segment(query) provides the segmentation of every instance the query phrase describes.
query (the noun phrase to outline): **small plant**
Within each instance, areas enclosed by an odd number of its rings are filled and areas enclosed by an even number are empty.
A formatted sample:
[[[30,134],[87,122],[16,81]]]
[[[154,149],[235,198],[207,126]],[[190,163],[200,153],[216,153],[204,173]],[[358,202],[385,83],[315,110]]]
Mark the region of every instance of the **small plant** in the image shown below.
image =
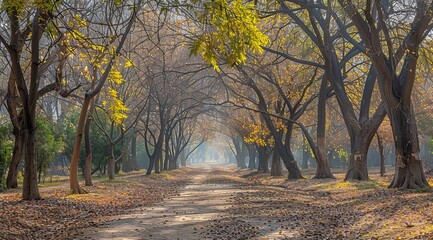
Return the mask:
[[[417,189],[417,192],[420,193],[426,193],[431,192],[431,188],[427,187],[423,188]]]

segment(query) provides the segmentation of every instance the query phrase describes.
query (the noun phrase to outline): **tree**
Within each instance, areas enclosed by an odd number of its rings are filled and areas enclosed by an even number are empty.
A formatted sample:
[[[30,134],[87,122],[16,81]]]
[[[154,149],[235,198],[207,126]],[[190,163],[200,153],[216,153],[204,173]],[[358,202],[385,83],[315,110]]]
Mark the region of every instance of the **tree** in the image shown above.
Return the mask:
[[[41,2],[26,1],[18,3],[9,1],[5,1],[2,6],[9,19],[9,43],[3,34],[0,34],[0,41],[5,47],[8,53],[11,67],[11,72],[8,85],[8,110],[15,129],[16,145],[14,151],[13,168],[11,172],[11,177],[8,178],[12,187],[16,185],[14,181],[17,167],[21,158],[21,153],[24,145],[24,177],[22,197],[25,200],[41,199],[37,184],[37,164],[36,141],[36,105],[38,99],[43,92],[39,90],[40,79],[46,65],[41,63],[41,52],[46,51],[49,53],[50,47],[58,40],[48,38],[49,45],[45,48],[41,47],[41,38],[44,36],[46,27],[51,23],[53,13],[58,2],[54,1],[49,3]],[[28,37],[30,38],[30,74],[28,78],[24,71],[25,60],[22,51]],[[21,17],[28,8],[24,8],[25,4],[29,4],[32,18],[27,18],[23,23]],[[14,99],[17,94],[19,95],[19,102]],[[16,110],[19,103],[21,111]],[[46,62],[51,64],[51,60]],[[19,28],[24,25],[23,29]]]
[[[69,176],[71,192],[77,194],[86,192],[80,188],[78,181],[78,161],[81,148],[81,144],[83,133],[84,127],[86,120],[87,112],[91,101],[101,90],[107,80],[115,62],[116,57],[119,55],[122,48],[131,30],[136,18],[138,12],[141,8],[143,0],[138,0],[138,2],[133,5],[131,16],[121,37],[117,46],[114,50],[112,55],[109,58],[105,67],[102,75],[95,84],[95,85],[86,91],[83,102],[80,115],[77,126],[76,137],[73,154],[72,153],[70,168],[70,176]]]
[[[389,5],[383,4],[379,1],[368,1],[362,9],[363,17],[352,1],[338,0],[346,13],[352,20],[366,48],[365,52],[373,64],[374,68],[378,75],[379,87],[392,128],[395,141],[396,159],[395,175],[389,187],[393,188],[414,189],[429,187],[423,171],[419,151],[418,132],[412,102],[412,94],[417,70],[418,54],[420,45],[431,29],[430,25],[433,15],[433,2],[418,1],[415,8],[410,8],[415,14],[408,30],[401,36],[397,46],[391,37],[392,22],[388,21],[391,13],[396,12],[391,10]],[[378,26],[372,18],[376,13]],[[396,7],[405,4],[398,2]],[[380,41],[384,35],[385,41]],[[375,7],[371,7],[374,2]]]
[[[331,85],[336,97],[341,110],[342,116],[348,130],[351,143],[351,151],[348,170],[345,179],[348,180],[368,180],[367,161],[367,152],[373,137],[385,115],[385,109],[380,103],[370,118],[370,111],[373,91],[376,78],[376,73],[374,68],[370,66],[365,78],[365,85],[360,103],[359,114],[355,110],[355,104],[345,86],[344,80],[349,78],[351,72],[356,75],[356,65],[352,68],[347,68],[346,65],[351,62],[353,58],[363,52],[362,44],[356,43],[354,47],[348,51],[345,51],[347,42],[341,40],[341,36],[346,37],[349,35],[346,31],[344,24],[340,19],[337,13],[338,9],[333,6],[332,1],[325,2],[319,1],[315,4],[309,4],[309,1],[288,1],[295,5],[291,5],[284,1],[278,1],[282,14],[286,15],[295,24],[301,29],[317,49],[321,57],[321,63],[296,58],[282,52],[269,49],[266,50],[282,56],[289,60],[311,66],[320,67],[324,72],[322,85],[325,89],[328,83]],[[324,142],[324,124],[321,116],[318,123],[318,143],[320,151],[319,154],[323,156]],[[319,115],[325,116],[324,95],[321,96],[318,111]],[[307,23],[301,19],[306,16],[309,20]],[[353,43],[356,42],[349,37],[348,42]],[[337,26],[336,31],[334,26]]]

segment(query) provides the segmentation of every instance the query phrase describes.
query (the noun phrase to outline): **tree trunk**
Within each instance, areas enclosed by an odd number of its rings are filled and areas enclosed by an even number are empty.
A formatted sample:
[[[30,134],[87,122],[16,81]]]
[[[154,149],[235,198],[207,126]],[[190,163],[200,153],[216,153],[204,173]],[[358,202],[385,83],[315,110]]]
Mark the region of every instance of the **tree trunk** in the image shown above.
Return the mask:
[[[317,179],[324,179],[329,178],[333,179],[335,178],[332,173],[329,165],[328,160],[326,156],[327,155],[322,152],[319,153],[321,154],[319,158],[316,158],[317,162],[316,160],[317,167],[316,168],[316,173],[314,177],[312,178]]]
[[[159,147],[155,147],[156,154],[155,157],[155,168],[154,172],[158,174],[162,171],[164,167],[163,163],[164,164],[162,156],[163,156],[163,149],[165,137],[166,126],[165,123],[163,128],[162,126],[160,131],[161,137],[161,142],[159,145]],[[162,119],[161,122],[162,124]]]
[[[170,155],[166,153],[164,159],[163,163],[163,167],[162,167],[164,171],[165,169],[165,171],[169,170],[169,167]]]
[[[171,157],[169,160],[169,170],[173,170],[178,168],[177,163],[177,158],[175,157]]]
[[[16,188],[18,187],[18,183],[17,179],[19,166],[22,158],[23,149],[24,141],[24,137],[23,133],[16,133],[15,135],[15,139],[13,153],[10,165],[9,166],[8,173],[6,181],[6,187],[9,188]]]
[[[233,137],[232,139],[236,152],[235,159],[236,157],[237,166],[242,169],[247,168],[245,161],[246,156],[245,145],[242,138],[240,137]]]
[[[369,179],[368,175],[367,156],[368,150],[373,136],[369,136],[364,133],[360,133],[355,136],[352,136],[351,143],[351,151],[349,161],[348,169],[344,180],[347,181],[355,180],[364,181]]]
[[[163,161],[163,166],[161,166],[161,169],[168,170],[170,169],[170,164],[169,162],[171,157],[170,154],[170,136],[172,131],[171,130],[172,128],[170,124],[168,124],[166,132],[164,133],[165,135],[165,155]]]
[[[186,151],[188,151],[186,147],[182,152],[181,151],[180,158],[181,166],[187,166],[187,164]]]
[[[257,147],[258,153],[259,162],[258,167],[258,172],[266,173],[269,172],[268,161],[268,156],[266,147],[259,146]]]
[[[126,173],[126,172],[130,172],[131,171],[130,166],[130,156],[125,156],[124,158],[123,156],[120,165],[121,163],[121,170]]]
[[[76,135],[74,147],[73,154],[71,158],[70,167],[70,171],[69,176],[71,192],[73,194],[78,194],[87,193],[79,186],[78,179],[78,167],[80,152],[81,144],[83,135],[83,131],[87,114],[87,110],[88,110],[91,98],[87,97],[85,97],[80,114],[80,115],[76,132]]]
[[[312,178],[316,179],[335,178],[332,173],[330,167],[326,153],[325,146],[325,141],[324,136],[318,136],[317,143],[317,148],[315,156],[316,158],[316,165],[317,163],[316,169],[316,173],[314,177]]]
[[[119,173],[122,168],[122,162],[126,160],[123,160],[126,158],[124,157],[126,156],[122,155],[119,160],[115,161],[114,168],[114,172],[115,176],[116,174],[120,174]]]
[[[113,144],[110,144],[109,154],[108,169],[108,176],[110,180],[114,180],[115,176],[115,163],[114,148]]]
[[[92,114],[93,114],[94,104],[94,99],[93,97],[90,101],[90,106],[89,106],[91,114],[88,114],[85,124],[84,130],[85,146],[85,152],[86,156],[85,157],[84,176],[85,182],[85,186],[92,186],[91,174],[92,162],[92,153],[90,137],[90,127],[92,119],[91,113]]]
[[[134,131],[131,141],[131,151],[130,149],[131,154],[129,160],[128,159],[129,170],[131,170],[135,171],[139,170],[137,160],[137,133]]]
[[[85,186],[92,186],[91,171],[92,173],[92,150],[90,136],[90,126],[93,119],[93,115],[95,106],[95,98],[91,98],[90,100],[89,107],[89,114],[87,114],[87,116],[84,128],[85,148],[85,161],[84,172]],[[94,87],[97,76],[97,70],[95,66],[93,67],[92,88]]]
[[[171,160],[171,156],[167,155],[166,156],[164,159],[164,170],[169,171],[167,170],[171,170],[172,165]]]
[[[149,160],[149,165],[146,172],[146,175],[151,175],[151,173],[155,164],[155,160],[154,157],[151,157]]]
[[[154,172],[158,174],[162,171],[160,170],[163,169],[162,158],[160,154],[158,154],[157,158],[155,160],[155,168]]]
[[[119,163],[119,171],[115,173],[118,174],[119,174],[121,168],[124,173],[132,171],[131,164],[131,145],[129,144],[123,144],[123,140],[122,142],[124,154],[123,152],[122,157]],[[132,134],[134,134],[133,132]]]
[[[302,179],[303,177],[301,172],[294,157],[293,153],[291,149],[291,144],[293,129],[294,123],[292,122],[288,122],[286,123],[287,131],[286,129],[285,143],[283,147],[284,148],[288,158],[282,158],[285,165],[289,173],[288,178],[289,179]],[[279,152],[279,156],[282,157],[281,152]]]
[[[8,173],[6,181],[6,188],[18,188],[18,183],[17,178],[19,166],[22,159],[23,152],[24,136],[22,131],[20,131],[22,127],[22,118],[23,110],[19,114],[17,110],[19,103],[16,91],[17,90],[16,85],[17,77],[11,73],[9,77],[8,86],[8,90],[6,96],[6,105],[13,128],[13,134],[15,138],[14,143],[13,153],[11,161],[9,165]]]
[[[397,108],[391,109],[389,118],[390,118],[395,140],[395,147],[396,161],[394,178],[389,186],[391,188],[414,189],[426,188],[429,187],[429,183],[427,182],[419,155],[419,143],[415,116],[411,106],[403,107],[400,103]]]
[[[92,160],[92,156],[91,152],[89,155],[86,151],[85,163],[84,172],[85,186],[93,186],[91,178],[91,172]]]
[[[156,145],[154,151],[150,157],[149,164],[149,166],[147,170],[146,175],[151,175],[151,173],[154,167],[155,167],[155,173],[159,173],[159,162],[162,156],[162,150],[163,138],[161,135],[158,140]],[[157,162],[158,164],[158,169],[156,166]]]
[[[24,141],[25,147],[24,175],[23,189],[22,196],[23,200],[37,200],[41,198],[39,193],[37,179],[37,163],[36,146],[35,129],[33,124],[29,124],[24,135],[25,139]],[[34,124],[35,122],[34,118],[31,120]]]
[[[376,133],[376,137],[377,137],[379,151],[380,157],[380,176],[383,177],[385,173],[385,161],[384,152],[383,141],[379,134],[380,133]]]
[[[257,168],[256,165],[257,152],[256,147],[252,144],[248,144],[247,146],[249,157],[249,159],[248,168],[252,169],[256,169]]]
[[[38,183],[41,183],[42,181],[42,167],[40,166],[37,167],[38,172],[37,179],[38,179]]]
[[[316,173],[313,179],[335,178],[331,171],[326,152],[326,98],[327,100],[326,94],[326,90],[328,85],[328,81],[326,77],[323,77],[321,84],[319,95],[318,106],[318,113],[317,118],[318,116],[317,133],[317,149],[313,149],[316,161]]]
[[[309,158],[308,155],[308,146],[307,141],[305,137],[303,131],[302,134],[303,138],[302,151],[302,164],[301,168],[303,169],[307,169],[309,168],[308,163]]]
[[[271,176],[283,176],[281,162],[281,158],[277,151],[274,150],[272,158],[271,172]]]
[[[237,166],[242,169],[243,169],[247,168],[245,160],[246,157],[244,153],[241,153],[236,155]]]

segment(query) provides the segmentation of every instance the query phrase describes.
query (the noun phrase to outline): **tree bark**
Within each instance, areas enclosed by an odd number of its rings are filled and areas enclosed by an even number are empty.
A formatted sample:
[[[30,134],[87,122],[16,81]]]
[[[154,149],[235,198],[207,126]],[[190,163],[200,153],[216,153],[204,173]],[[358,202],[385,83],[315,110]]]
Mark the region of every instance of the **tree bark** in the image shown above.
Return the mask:
[[[109,157],[108,166],[107,171],[108,169],[108,174],[109,180],[114,180],[115,176],[115,162],[114,149],[114,145],[112,144],[110,144],[109,151]]]
[[[25,148],[24,174],[23,188],[22,197],[25,200],[37,200],[41,198],[39,192],[38,188],[37,175],[37,163],[36,146],[35,129],[32,123],[29,128],[25,130],[25,141],[24,139]],[[32,119],[33,123],[35,123],[35,119]]]
[[[242,169],[247,168],[245,161],[246,156],[245,145],[242,138],[237,136],[232,139],[235,147],[236,152],[235,159],[236,157],[237,166]]]
[[[369,179],[368,175],[367,158],[367,154],[368,150],[371,140],[369,141],[366,139],[361,140],[357,138],[351,145],[351,151],[349,161],[348,169],[344,181],[357,180],[363,181]]]
[[[149,163],[146,173],[146,175],[151,175],[151,173],[155,164],[155,160],[154,157],[152,157],[149,159]]]
[[[302,133],[302,138],[303,142],[302,147],[302,164],[301,168],[304,169],[308,169],[309,167],[308,163],[309,159],[308,152],[309,151],[307,141],[305,137],[303,131]]]
[[[248,168],[247,167],[245,161],[246,156],[245,155],[244,153],[239,153],[241,154],[236,154],[235,158],[236,156],[237,166],[242,169]]]
[[[271,176],[283,176],[281,162],[281,158],[277,151],[274,150],[272,158],[271,172]]]
[[[167,154],[166,154],[163,160],[163,166],[160,168],[163,169],[165,171],[169,170],[169,164],[170,156]]]
[[[166,112],[165,110],[165,106],[159,106],[160,110],[159,111],[159,118],[161,126],[159,132],[158,138],[155,144],[153,153],[150,155],[149,160],[149,166],[147,170],[146,175],[150,175],[154,167],[155,169],[155,173],[160,173],[160,168],[162,156],[163,147],[164,143],[166,127],[167,127],[166,119],[164,115],[164,113],[168,116],[170,115],[171,109],[170,107]]]
[[[149,166],[147,170],[146,175],[151,175],[151,173],[154,167],[155,167],[155,173],[160,173],[159,164],[160,166],[159,161],[161,160],[162,156],[162,146],[163,140],[164,138],[162,133],[162,136],[159,137],[156,145],[155,146],[154,151],[150,157]]]
[[[293,154],[291,147],[291,143],[293,131],[294,123],[292,122],[287,122],[286,125],[287,130],[286,131],[285,138],[285,142],[284,146],[283,146],[287,153],[288,159],[284,162],[284,157],[283,160],[284,164],[285,164],[289,174],[288,178],[291,179],[298,179],[303,178],[299,168]],[[280,158],[281,158],[280,152],[279,154]]]
[[[85,146],[85,152],[86,156],[85,157],[84,176],[85,182],[85,186],[92,186],[91,174],[92,162],[92,153],[90,135],[90,128],[91,122],[93,117],[90,115],[93,115],[94,107],[94,102],[95,102],[94,98],[91,98],[89,106],[90,110],[90,114],[88,114],[85,124],[84,130]]]
[[[169,124],[165,133],[165,155],[163,161],[163,166],[161,166],[161,169],[167,170],[166,171],[170,169],[170,163],[169,163],[171,158],[170,153],[170,138],[171,128],[170,124]]]
[[[24,141],[24,137],[22,133],[19,132],[15,134],[15,139],[12,158],[9,166],[8,173],[6,181],[6,187],[9,188],[17,188],[18,186],[17,175],[18,177],[18,170],[22,157]]]
[[[256,147],[252,144],[248,144],[247,146],[249,157],[249,159],[248,168],[252,169],[256,169],[257,168],[256,165],[257,152]]]
[[[266,173],[269,172],[268,161],[267,147],[259,146],[257,148],[259,161],[258,166],[258,172]]]
[[[317,135],[317,149],[315,155],[316,160],[317,164],[316,169],[316,173],[314,177],[316,179],[335,178],[332,173],[329,164],[327,157],[326,150],[326,102],[327,98],[326,95],[326,91],[328,84],[328,80],[326,77],[322,77],[321,86],[319,91],[318,108],[318,113],[317,118],[318,116]]]
[[[137,160],[137,134],[134,130],[133,135],[131,141],[131,150],[130,148],[131,153],[130,158],[128,162],[129,167],[129,170],[135,171],[139,170]]]
[[[178,168],[177,162],[177,158],[175,157],[171,157],[169,160],[169,170],[173,170]]]
[[[95,98],[91,98],[90,100],[89,107],[89,113],[86,120],[84,129],[85,147],[85,152],[86,156],[85,157],[84,176],[85,182],[85,186],[92,186],[91,171],[92,173],[92,150],[90,136],[90,126],[93,119],[94,110],[95,106]],[[91,87],[93,88],[97,79],[97,69],[94,65],[93,70],[92,83]],[[98,98],[99,94],[95,97]]]
[[[415,189],[425,188],[429,187],[429,183],[427,182],[419,155],[419,144],[416,123],[415,116],[411,105],[406,107],[399,103],[398,108],[390,109],[390,118],[395,140],[395,147],[396,161],[394,178],[393,179],[389,186],[390,188]]]
[[[70,174],[69,178],[71,191],[72,194],[80,194],[87,193],[79,186],[78,179],[78,167],[81,144],[83,135],[83,131],[87,115],[87,111],[89,107],[90,103],[91,97],[85,97],[81,110],[77,128],[73,154],[71,158],[70,169]]]
[[[380,157],[380,176],[383,177],[385,173],[385,161],[384,152],[383,141],[379,134],[380,133],[376,133],[376,134],[378,145]]]
[[[185,167],[186,165],[187,167],[187,164],[186,151],[188,151],[186,147],[184,150],[184,151],[181,152],[180,157],[181,166]]]
[[[155,168],[154,172],[158,174],[161,173],[161,169],[163,169],[162,156],[162,154],[158,154],[157,158],[155,160]],[[162,150],[161,151],[162,153]]]

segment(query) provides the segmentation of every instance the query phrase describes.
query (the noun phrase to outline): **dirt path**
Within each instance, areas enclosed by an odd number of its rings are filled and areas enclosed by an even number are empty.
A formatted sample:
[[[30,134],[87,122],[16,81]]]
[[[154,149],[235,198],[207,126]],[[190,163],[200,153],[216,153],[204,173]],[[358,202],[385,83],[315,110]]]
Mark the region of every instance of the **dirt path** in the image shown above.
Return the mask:
[[[403,192],[386,188],[386,184],[378,180],[351,183],[341,181],[345,174],[336,174],[340,179],[307,179],[290,182],[283,177],[271,177],[266,174],[257,174],[227,166],[220,166],[215,168],[195,167],[193,180],[184,188],[179,190],[178,195],[148,207],[132,210],[130,214],[118,215],[101,225],[85,230],[82,234],[74,239],[144,239],[148,240],[177,239],[252,239],[256,240],[277,239],[393,239],[403,235],[402,239],[433,239],[432,208],[432,193]]]
[[[225,211],[232,206],[236,195],[241,191],[248,192],[248,190],[242,190],[237,188],[235,184],[213,183],[210,176],[214,170],[210,168],[204,168],[203,173],[194,177],[192,182],[183,189],[178,196],[166,199],[156,205],[145,208],[137,209],[128,214],[116,216],[115,220],[109,222],[94,229],[88,229],[80,236],[75,239],[180,239],[197,239],[212,238],[212,233],[206,230],[211,224],[227,217]]]

